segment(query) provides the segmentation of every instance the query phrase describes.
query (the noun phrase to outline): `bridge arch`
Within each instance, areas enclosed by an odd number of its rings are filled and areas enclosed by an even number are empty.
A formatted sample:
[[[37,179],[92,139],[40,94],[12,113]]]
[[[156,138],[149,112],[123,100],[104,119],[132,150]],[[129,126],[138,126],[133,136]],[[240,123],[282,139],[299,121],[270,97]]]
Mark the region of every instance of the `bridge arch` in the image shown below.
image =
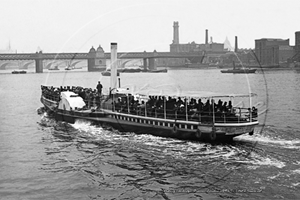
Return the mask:
[[[20,67],[18,68],[23,69],[28,69],[29,66],[35,62],[33,61],[31,61],[24,64],[25,65],[20,65]]]
[[[120,65],[119,64],[120,68],[125,68],[125,65],[128,63],[132,62],[133,64],[137,63],[141,64],[138,66],[143,65],[140,63],[142,63],[141,59],[130,59],[126,60],[121,60]]]
[[[0,69],[3,70],[5,70],[8,65],[12,63],[10,62],[5,62],[5,63],[0,65]]]
[[[70,67],[75,67],[75,65],[81,62],[82,62],[82,60],[78,60],[80,61],[70,62]]]
[[[69,63],[68,60],[64,60],[60,62],[59,61],[58,66],[64,64],[65,66],[64,67],[68,66]]]
[[[58,61],[56,59],[55,61],[51,61],[46,64],[44,68],[47,69],[48,69],[54,64]]]

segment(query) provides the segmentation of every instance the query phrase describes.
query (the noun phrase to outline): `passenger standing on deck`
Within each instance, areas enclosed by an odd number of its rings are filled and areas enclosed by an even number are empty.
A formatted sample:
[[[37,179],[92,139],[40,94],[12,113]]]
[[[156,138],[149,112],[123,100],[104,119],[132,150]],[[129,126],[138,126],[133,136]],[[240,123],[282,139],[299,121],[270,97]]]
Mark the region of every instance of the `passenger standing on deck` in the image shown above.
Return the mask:
[[[98,83],[96,87],[97,90],[99,95],[101,96],[102,92],[102,88],[104,87],[102,85],[99,80]]]
[[[95,99],[96,105],[98,109],[100,106],[100,96],[97,92]]]

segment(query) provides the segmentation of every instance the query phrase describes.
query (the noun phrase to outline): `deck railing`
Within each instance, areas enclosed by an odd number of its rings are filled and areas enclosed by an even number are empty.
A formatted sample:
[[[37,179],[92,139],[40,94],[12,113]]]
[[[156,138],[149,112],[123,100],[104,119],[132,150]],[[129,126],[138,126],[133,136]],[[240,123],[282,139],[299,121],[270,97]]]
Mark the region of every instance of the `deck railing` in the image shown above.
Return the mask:
[[[205,123],[243,123],[247,122],[256,121],[257,116],[257,112],[253,112],[250,108],[233,107],[226,112],[215,109],[217,108],[205,110],[189,109],[185,106],[180,108],[168,109],[164,109],[164,106],[159,107],[151,106],[147,103],[140,105],[131,105],[127,104],[121,105],[116,105],[110,101],[102,103],[106,99],[102,98],[97,102],[95,98],[93,99],[83,99],[87,106],[82,110],[87,110],[93,108],[99,109],[100,108],[110,110],[121,113],[131,114],[139,116],[151,117],[155,118],[168,119],[174,119],[186,121],[195,121]],[[42,91],[42,94],[46,99],[58,102],[60,101],[60,94],[54,94],[56,95],[51,94],[46,91]]]
[[[234,107],[231,111],[225,112],[220,112],[218,111],[213,113],[213,111],[203,111],[191,110],[187,112],[184,110],[174,109],[170,110],[166,110],[161,108],[139,107],[128,107],[126,106],[122,107],[118,108],[112,108],[111,110],[117,112],[136,115],[141,116],[157,118],[170,119],[174,119],[188,121],[207,122],[211,122],[215,121],[215,123],[233,123],[231,122],[239,123],[243,123],[255,120],[255,115],[247,108]]]

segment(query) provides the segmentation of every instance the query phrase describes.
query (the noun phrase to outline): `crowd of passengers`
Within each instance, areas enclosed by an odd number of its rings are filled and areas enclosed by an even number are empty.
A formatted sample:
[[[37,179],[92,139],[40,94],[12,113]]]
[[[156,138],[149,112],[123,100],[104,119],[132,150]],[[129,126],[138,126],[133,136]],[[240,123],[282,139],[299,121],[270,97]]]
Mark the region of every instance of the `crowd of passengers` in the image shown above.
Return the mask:
[[[165,117],[171,119],[196,120],[207,121],[211,120],[214,111],[216,121],[217,120],[224,120],[225,117],[227,121],[233,120],[231,121],[237,120],[237,111],[232,105],[232,101],[225,102],[220,100],[216,103],[207,99],[204,104],[201,99],[195,100],[197,99],[192,98],[189,100],[185,98],[182,100],[180,96],[176,98],[168,97],[167,99],[163,96],[149,96],[148,102],[136,100],[134,96],[130,95],[127,97],[119,97],[116,102],[115,100],[112,108],[116,110],[115,111],[134,114],[145,116],[164,118]],[[238,113],[239,112],[246,112],[245,116],[249,117],[251,112],[253,118],[257,117],[257,109],[253,107],[252,109],[244,110],[239,109]]]
[[[99,107],[100,105],[101,95],[103,94],[99,93],[96,89],[89,88],[85,88],[78,86],[64,86],[59,87],[47,86],[41,86],[42,92],[43,95],[48,99],[50,99],[58,102],[59,100],[60,102],[60,93],[64,91],[71,91],[77,94],[83,99],[86,105],[87,106],[83,109],[87,109],[93,107]]]
[[[177,98],[161,96],[149,96],[149,98],[146,102],[142,100],[141,101],[129,94],[130,95],[120,97],[112,103],[112,109],[118,112],[127,113],[145,116],[173,119],[191,120],[200,121],[211,121],[213,113],[214,112],[216,121],[223,120],[226,118],[226,121],[235,121],[240,116],[240,112],[244,112],[249,117],[251,112],[253,118],[257,117],[257,110],[254,106],[252,109],[244,110],[233,108],[231,101],[225,102],[227,101],[218,100],[218,102],[214,102],[207,99],[204,104],[201,99],[197,100],[193,98],[189,99],[178,97]],[[42,86],[42,94],[47,98],[56,101],[60,101],[60,92],[65,91],[71,91],[77,94],[83,99],[86,105],[83,109],[98,108],[100,107],[100,102],[102,98],[101,94],[95,89],[71,86],[58,87],[48,86]]]

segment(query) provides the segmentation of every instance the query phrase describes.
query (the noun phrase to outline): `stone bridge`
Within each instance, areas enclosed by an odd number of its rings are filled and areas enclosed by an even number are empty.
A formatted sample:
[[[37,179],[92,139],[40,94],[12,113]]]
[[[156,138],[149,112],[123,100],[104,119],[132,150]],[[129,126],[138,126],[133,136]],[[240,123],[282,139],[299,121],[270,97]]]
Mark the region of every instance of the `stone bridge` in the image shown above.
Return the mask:
[[[19,68],[25,68],[34,63],[35,65],[36,73],[42,73],[44,68],[49,68],[53,63],[58,62],[63,60],[67,60],[75,66],[81,60],[87,60],[88,71],[101,71],[106,69],[106,60],[110,60],[111,54],[104,52],[100,45],[96,50],[92,47],[88,53],[43,53],[42,51],[34,53],[4,54],[0,54],[0,61],[28,61]],[[144,68],[152,69],[156,69],[156,59],[163,58],[171,58],[198,59],[203,59],[203,55],[202,52],[188,52],[184,53],[180,52],[155,52],[118,52],[117,56],[119,60],[124,60],[120,65],[124,65],[132,60],[140,59],[143,63]],[[5,62],[0,65],[0,68],[4,68],[8,66],[8,62]],[[47,66],[43,66],[45,60],[50,60],[46,65]]]

